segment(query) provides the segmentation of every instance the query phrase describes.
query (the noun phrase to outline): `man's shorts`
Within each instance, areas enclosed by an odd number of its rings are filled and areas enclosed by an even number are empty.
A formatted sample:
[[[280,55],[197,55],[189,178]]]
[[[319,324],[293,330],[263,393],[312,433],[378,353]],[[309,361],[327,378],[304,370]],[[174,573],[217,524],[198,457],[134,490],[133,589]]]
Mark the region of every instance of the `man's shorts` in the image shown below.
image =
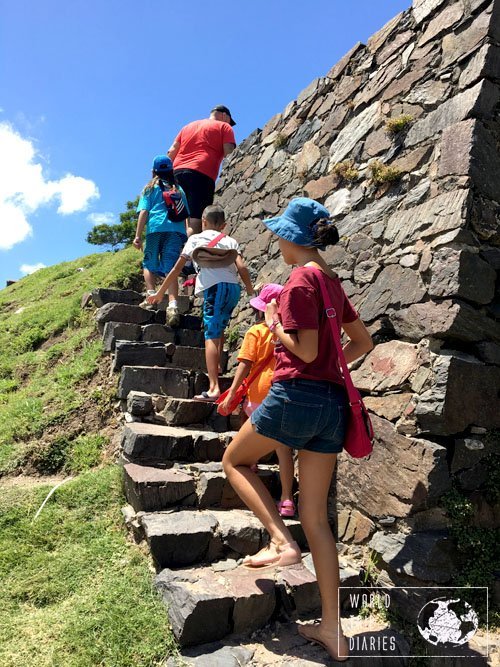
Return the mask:
[[[214,197],[215,183],[213,179],[200,172],[189,169],[174,170],[175,178],[184,191],[188,202],[190,213],[190,217],[194,218],[201,219],[204,208],[212,204]]]
[[[154,232],[146,235],[144,251],[144,255],[142,267],[159,276],[164,277],[170,272],[179,258],[182,249],[187,239],[186,235],[179,232]]]
[[[241,291],[240,285],[231,283],[218,283],[203,291],[204,298],[203,311],[204,336],[206,340],[221,338],[231,316],[232,312],[238,303]]]
[[[292,379],[275,382],[264,400],[256,410],[251,414],[250,419],[258,433],[297,450],[305,450],[320,453],[338,453],[342,451],[347,426],[348,402],[345,388],[338,384],[325,381],[318,381],[299,379]]]

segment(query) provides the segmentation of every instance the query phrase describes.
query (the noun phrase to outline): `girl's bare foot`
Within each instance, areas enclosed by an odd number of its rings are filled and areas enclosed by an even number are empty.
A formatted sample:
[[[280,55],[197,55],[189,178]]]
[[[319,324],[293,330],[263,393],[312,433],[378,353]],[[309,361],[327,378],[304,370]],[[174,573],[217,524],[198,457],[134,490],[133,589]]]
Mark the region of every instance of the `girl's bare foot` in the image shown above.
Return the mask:
[[[302,556],[299,546],[296,542],[291,542],[286,544],[278,545],[271,540],[268,544],[255,555],[246,557],[243,562],[244,566],[250,569],[261,569],[265,567],[277,567],[297,564],[301,562]]]
[[[342,662],[347,660],[349,652],[348,641],[341,631],[337,631],[327,630],[322,627],[321,623],[316,622],[311,624],[298,625],[298,632],[304,639],[322,646],[328,653],[333,660]]]

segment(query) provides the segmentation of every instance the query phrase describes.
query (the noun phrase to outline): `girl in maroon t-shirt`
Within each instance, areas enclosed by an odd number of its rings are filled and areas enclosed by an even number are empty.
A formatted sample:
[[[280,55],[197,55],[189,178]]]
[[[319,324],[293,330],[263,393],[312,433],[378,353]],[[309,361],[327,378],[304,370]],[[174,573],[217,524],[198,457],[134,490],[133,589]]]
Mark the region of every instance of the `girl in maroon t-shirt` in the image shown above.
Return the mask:
[[[334,343],[322,301],[318,278],[309,267],[321,270],[327,277],[327,286],[341,325],[350,340],[343,349],[347,362],[352,362],[373,347],[370,335],[343,291],[339,278],[328,266],[317,250],[338,242],[339,236],[326,208],[309,198],[296,198],[291,201],[283,215],[263,222],[279,239],[279,247],[285,263],[295,266],[279,298],[279,304],[272,302],[266,308],[266,323],[276,336],[276,365],[270,392],[228,447],[223,458],[224,469],[233,488],[262,522],[270,535],[269,545],[243,562],[246,567],[257,570],[264,567],[292,565],[301,562],[301,551],[279,514],[271,496],[261,480],[249,469],[252,463],[276,448],[278,442],[298,450],[300,501],[299,514],[312,555],[322,601],[322,623],[299,626],[299,633],[307,639],[323,646],[334,659],[347,659],[348,643],[342,632],[338,616],[339,571],[336,545],[328,522],[327,500],[337,455],[342,449],[346,426],[347,400]]]

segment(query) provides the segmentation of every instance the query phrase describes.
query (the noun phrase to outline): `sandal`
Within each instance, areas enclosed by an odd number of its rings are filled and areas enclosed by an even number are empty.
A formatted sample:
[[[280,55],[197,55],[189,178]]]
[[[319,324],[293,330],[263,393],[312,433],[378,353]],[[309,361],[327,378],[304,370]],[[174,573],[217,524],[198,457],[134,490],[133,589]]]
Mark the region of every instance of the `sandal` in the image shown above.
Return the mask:
[[[340,654],[340,642],[343,638],[347,643],[347,639],[343,633],[339,634],[334,632],[332,633],[328,633],[332,639],[328,639],[324,636],[326,635],[320,636],[321,630],[319,621],[310,624],[298,625],[297,627],[299,635],[311,643],[321,646],[329,655],[334,661],[343,662],[347,661],[349,658],[349,654]]]
[[[294,517],[296,513],[296,508],[294,502],[291,500],[284,500],[277,503],[278,514],[279,513],[281,517]]]
[[[202,393],[193,397],[193,400],[197,401],[210,402],[214,402],[218,400],[219,396],[213,396],[209,395],[207,391],[203,391]]]
[[[243,566],[249,569],[256,570],[261,570],[268,567],[280,567],[298,564],[302,559],[302,555],[299,546],[295,541],[288,543],[279,546],[270,540],[269,544],[253,556],[247,556],[243,562]]]

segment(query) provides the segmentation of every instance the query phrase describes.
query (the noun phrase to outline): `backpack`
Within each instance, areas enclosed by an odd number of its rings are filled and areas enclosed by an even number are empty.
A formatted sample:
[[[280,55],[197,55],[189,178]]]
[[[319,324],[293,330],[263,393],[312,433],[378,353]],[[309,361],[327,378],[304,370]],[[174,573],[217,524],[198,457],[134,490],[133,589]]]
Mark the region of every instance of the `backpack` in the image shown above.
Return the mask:
[[[170,186],[166,188],[164,183],[160,179],[159,186],[162,192],[163,200],[167,208],[168,217],[171,222],[180,222],[186,220],[189,216],[189,212],[187,207],[179,190],[174,187]]]

